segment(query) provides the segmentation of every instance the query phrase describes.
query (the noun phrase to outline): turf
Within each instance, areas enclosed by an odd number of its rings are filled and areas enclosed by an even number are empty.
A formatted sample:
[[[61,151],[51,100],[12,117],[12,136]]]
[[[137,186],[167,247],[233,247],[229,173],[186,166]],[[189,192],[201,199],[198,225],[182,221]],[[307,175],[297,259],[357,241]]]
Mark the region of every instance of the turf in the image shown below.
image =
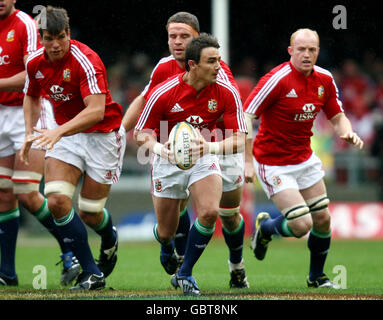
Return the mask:
[[[245,240],[244,255],[246,270],[250,286],[248,290],[229,290],[228,251],[223,239],[213,238],[195,267],[193,273],[203,295],[199,299],[241,300],[250,299],[383,299],[383,279],[380,268],[383,264],[382,241],[333,240],[324,272],[331,278],[337,277],[339,271],[333,267],[340,266],[346,271],[346,288],[340,291],[307,288],[305,283],[308,272],[309,253],[305,239],[295,240],[276,239],[271,244],[265,260],[261,262],[255,259],[249,247],[250,239]],[[117,266],[114,271],[107,279],[107,289],[96,292],[71,293],[68,289],[59,285],[61,266],[54,265],[59,259],[59,251],[54,241],[46,238],[26,237],[18,239],[16,262],[19,284],[18,288],[0,287],[0,299],[72,299],[143,300],[147,299],[166,300],[191,299],[183,296],[180,290],[174,290],[170,284],[170,276],[165,273],[159,262],[159,244],[155,242],[132,243],[128,242],[120,243]],[[35,277],[42,274],[32,272],[37,265],[45,267],[47,273],[46,290],[34,289],[33,282]],[[91,244],[94,256],[98,258],[98,239],[91,237]]]

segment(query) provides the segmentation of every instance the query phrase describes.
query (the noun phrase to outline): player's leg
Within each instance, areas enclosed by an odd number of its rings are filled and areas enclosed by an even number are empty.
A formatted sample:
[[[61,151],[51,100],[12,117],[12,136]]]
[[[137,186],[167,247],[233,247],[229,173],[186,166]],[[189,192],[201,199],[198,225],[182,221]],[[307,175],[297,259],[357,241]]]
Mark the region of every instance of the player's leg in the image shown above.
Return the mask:
[[[220,203],[219,215],[222,222],[222,230],[225,241],[229,249],[229,269],[231,278],[229,284],[231,288],[248,288],[249,286],[245,271],[243,257],[243,249],[245,229],[245,222],[240,212],[240,205],[243,191],[244,173],[244,158],[242,153],[238,154],[219,156],[219,159],[222,172],[222,189],[223,191]]]
[[[192,269],[204,251],[214,233],[216,220],[219,212],[219,202],[222,192],[222,180],[220,174],[212,174],[204,178],[193,183],[189,189],[193,198],[197,214],[197,217],[190,230],[187,243],[184,260],[176,275],[172,279],[172,284],[176,287],[181,286],[185,295],[199,295],[200,291],[192,275]]]
[[[231,288],[248,288],[249,286],[245,271],[243,257],[243,248],[245,229],[245,223],[240,211],[240,204],[243,190],[242,186],[234,190],[222,193],[222,197],[220,203],[219,215],[222,222],[222,230],[225,241],[229,249],[229,268],[231,279],[229,284]]]
[[[111,213],[104,207],[112,184],[117,182],[120,177],[126,142],[125,135],[125,129],[121,126],[119,131],[102,134],[103,133],[90,133],[86,134],[80,133],[77,140],[82,144],[82,150],[85,175],[79,196],[78,203],[81,219],[101,237],[100,255],[98,261],[98,267],[103,273],[105,278],[112,272],[115,267],[117,261],[118,239],[117,230],[113,223]]]
[[[174,240],[175,248],[179,266],[182,264],[184,257],[186,246],[188,235],[190,228],[190,217],[187,209],[187,205],[189,198],[185,199],[184,198],[181,202],[180,209],[180,213],[178,226]]]
[[[104,207],[107,200],[111,186],[110,184],[102,184],[92,179],[89,175],[85,174],[81,190],[78,201],[79,212],[80,216],[84,223],[94,230],[101,237],[100,256],[99,254],[98,265],[99,269],[104,273],[105,279],[113,270],[117,261],[118,239],[116,227],[113,225],[112,216],[109,211]]]
[[[64,242],[55,224],[52,216],[49,210],[47,200],[39,191],[39,187],[43,172],[44,172],[44,163],[45,151],[35,149],[31,149],[29,154],[30,164],[27,166],[21,161],[18,153],[16,154],[16,158],[13,176],[12,175],[14,193],[18,200],[55,238],[60,246],[61,252],[60,258],[63,264],[63,268],[61,278],[61,284],[66,285],[70,284],[78,275],[80,271],[80,267],[68,244]]]
[[[160,261],[165,270],[169,274],[174,274],[179,266],[179,262],[174,251],[175,245],[174,240],[177,230],[180,206],[182,200],[158,197],[153,194],[153,203],[157,221],[153,229],[153,232],[156,239],[161,245]]]
[[[89,245],[87,231],[84,224],[79,216],[74,210],[72,206],[72,198],[76,187],[82,174],[81,170],[72,165],[52,157],[46,159],[45,193],[48,200],[48,206],[60,233],[66,243],[69,243],[72,251],[77,258],[82,268],[82,272],[77,279],[78,286],[73,287],[70,289],[85,289],[92,290],[101,288],[105,286],[104,277],[95,262]]]
[[[321,180],[312,187],[302,190],[300,190],[309,207],[313,222],[313,226],[309,234],[308,241],[308,247],[310,251],[310,260],[309,275],[307,281],[308,286],[313,287],[325,287],[339,289],[339,286],[331,282],[324,272],[324,266],[330,248],[331,238],[331,216],[328,208],[329,200],[327,196],[326,188],[323,180]]]
[[[13,167],[15,155],[2,156],[0,151],[0,250],[1,254],[0,259],[0,285],[18,285],[18,281],[15,266],[15,261],[16,245],[19,226],[19,218],[20,214],[16,198],[13,193],[13,183],[11,179],[13,172]]]

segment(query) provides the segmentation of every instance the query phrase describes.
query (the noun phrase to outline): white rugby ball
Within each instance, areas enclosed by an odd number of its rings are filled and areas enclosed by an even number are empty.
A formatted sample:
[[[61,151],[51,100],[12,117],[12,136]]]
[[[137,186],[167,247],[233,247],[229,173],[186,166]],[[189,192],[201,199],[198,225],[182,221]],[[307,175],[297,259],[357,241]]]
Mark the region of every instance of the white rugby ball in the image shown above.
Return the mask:
[[[185,170],[189,169],[193,167],[191,152],[190,153],[189,149],[196,144],[190,140],[193,138],[197,138],[198,134],[193,126],[187,122],[178,122],[172,129],[169,135],[170,149],[172,151],[174,151],[175,161],[176,164],[180,169]]]

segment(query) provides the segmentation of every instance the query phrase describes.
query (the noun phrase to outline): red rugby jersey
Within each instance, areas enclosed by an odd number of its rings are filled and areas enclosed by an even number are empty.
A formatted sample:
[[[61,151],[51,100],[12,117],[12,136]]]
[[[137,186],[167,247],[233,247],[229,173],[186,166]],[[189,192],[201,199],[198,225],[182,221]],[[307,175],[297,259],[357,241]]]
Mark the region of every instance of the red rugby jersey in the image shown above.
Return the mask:
[[[216,83],[208,85],[197,94],[196,89],[182,80],[184,73],[175,76],[155,87],[150,93],[136,125],[136,130],[153,129],[157,136],[158,141],[165,143],[168,139],[168,134],[176,123],[183,121],[187,121],[195,127],[200,129],[202,134],[209,140],[215,140],[210,134],[215,127],[217,120],[222,116],[226,128],[230,129],[234,132],[238,131],[243,132],[247,132],[246,126],[243,113],[241,100],[237,91],[230,83],[219,80]]]
[[[310,139],[313,134],[312,129],[314,120],[322,109],[328,119],[343,111],[336,84],[330,72],[315,65],[311,75],[307,77],[295,69],[289,61],[278,66],[262,77],[247,99],[244,105],[244,111],[261,118],[258,133],[253,144],[253,154],[258,162],[268,165],[286,165],[297,164],[307,160],[312,154]]]
[[[0,20],[0,78],[7,78],[12,76],[25,70],[24,61],[24,56],[29,55],[36,51],[41,46],[39,43],[35,21],[27,14],[17,9],[15,12],[3,20]],[[24,94],[20,92],[0,92],[0,104],[7,106],[22,106]]]
[[[83,132],[106,132],[117,131],[120,127],[122,116],[122,106],[112,100],[108,87],[105,67],[98,55],[86,45],[74,40],[70,40],[70,48],[66,55],[60,60],[53,63],[48,61],[46,57],[44,48],[42,48],[28,58],[27,63],[27,78],[24,91],[27,94],[34,97],[47,95],[52,104],[56,122],[61,125],[67,122],[73,118],[86,107],[83,100],[86,96],[94,94],[106,94],[106,102],[104,119]]]

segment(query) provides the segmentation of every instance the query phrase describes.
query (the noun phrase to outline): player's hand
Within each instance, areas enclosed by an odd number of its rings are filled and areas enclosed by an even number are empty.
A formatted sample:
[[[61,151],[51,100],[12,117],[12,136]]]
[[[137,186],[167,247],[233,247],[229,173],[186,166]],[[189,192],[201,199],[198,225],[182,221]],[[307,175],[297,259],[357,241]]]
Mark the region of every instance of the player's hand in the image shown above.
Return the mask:
[[[167,160],[172,164],[175,165],[175,160],[174,151],[173,153],[170,149],[170,141],[167,141],[161,149],[161,157]]]
[[[62,136],[59,131],[59,127],[56,128],[51,130],[35,128],[34,126],[33,130],[39,133],[41,133],[40,134],[30,139],[30,141],[34,142],[34,145],[38,147],[42,147],[46,146],[48,151],[52,149],[55,143],[59,141],[60,140]]]
[[[29,152],[33,142],[34,135],[28,135],[30,136],[26,136],[23,144],[20,150],[20,157],[21,161],[27,165],[29,165]]]
[[[195,145],[190,148],[190,150],[192,157],[192,163],[196,163],[196,161],[204,155],[209,153],[209,146],[207,141],[205,140],[200,131],[196,127],[196,132],[198,133],[198,137],[196,138],[192,138],[191,140]]]
[[[255,170],[253,163],[245,161],[245,171],[244,176],[246,184],[247,183],[253,183],[256,181],[256,177]]]
[[[356,147],[359,147],[359,149],[362,149],[364,145],[364,143],[362,139],[354,132],[350,132],[343,135],[339,137],[348,143],[352,144]]]

